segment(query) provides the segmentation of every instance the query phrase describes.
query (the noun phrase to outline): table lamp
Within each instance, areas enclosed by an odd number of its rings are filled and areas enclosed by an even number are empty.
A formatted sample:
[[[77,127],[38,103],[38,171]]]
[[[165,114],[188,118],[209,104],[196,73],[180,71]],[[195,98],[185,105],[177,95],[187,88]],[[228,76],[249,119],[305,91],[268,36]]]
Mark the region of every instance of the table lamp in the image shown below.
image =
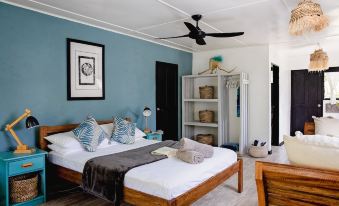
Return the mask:
[[[22,142],[12,128],[16,125],[25,118],[26,118],[26,128],[29,129],[40,125],[39,124],[38,120],[35,117],[31,116],[31,110],[27,109],[26,108],[24,113],[25,114],[23,114],[10,124],[7,124],[5,130],[10,132],[13,137],[17,143],[18,144],[14,153],[20,153],[24,154],[28,153],[32,153],[36,150],[31,148],[30,148],[26,145],[22,143]]]
[[[151,131],[148,127],[148,117],[152,116],[151,115],[151,109],[146,106],[145,107],[143,113],[144,118],[145,116],[145,127],[144,132],[146,133],[150,133]]]

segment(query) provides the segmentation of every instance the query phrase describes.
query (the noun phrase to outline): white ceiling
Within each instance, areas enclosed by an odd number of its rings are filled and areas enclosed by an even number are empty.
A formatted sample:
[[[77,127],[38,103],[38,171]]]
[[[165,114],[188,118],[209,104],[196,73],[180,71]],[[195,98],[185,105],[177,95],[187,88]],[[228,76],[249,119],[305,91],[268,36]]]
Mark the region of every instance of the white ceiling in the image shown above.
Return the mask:
[[[316,34],[310,34],[300,37],[293,37],[288,34],[288,24],[290,16],[290,12],[297,4],[298,0],[178,0],[24,0],[5,0],[5,2],[37,11],[83,23],[124,34],[188,51],[199,51],[226,48],[270,44],[314,44],[322,39],[329,38],[339,38],[339,0],[317,0],[322,6],[324,12],[329,16],[331,21],[330,27],[323,31]],[[237,32],[244,31],[245,35],[234,38],[206,38],[207,45],[202,46],[196,45],[194,40],[188,38],[184,38],[167,40],[155,40],[156,37],[174,36],[186,34],[189,32],[182,22],[187,21],[191,21],[190,16],[197,13],[202,14],[203,18],[199,26],[206,32]]]

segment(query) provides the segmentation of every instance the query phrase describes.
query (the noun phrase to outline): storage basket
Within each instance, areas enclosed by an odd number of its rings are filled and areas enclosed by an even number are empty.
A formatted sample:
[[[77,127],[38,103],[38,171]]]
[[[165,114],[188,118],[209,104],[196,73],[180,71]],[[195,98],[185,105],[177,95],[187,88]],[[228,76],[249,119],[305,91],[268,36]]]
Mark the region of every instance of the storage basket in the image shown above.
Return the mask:
[[[10,197],[11,203],[19,203],[31,200],[38,196],[38,174],[34,173],[30,173],[32,174],[28,174],[17,176],[10,178]]]
[[[214,97],[214,88],[213,86],[209,86],[205,85],[207,86],[199,87],[200,99],[213,99]]]
[[[205,110],[203,111],[199,111],[199,118],[200,122],[205,123],[212,123],[214,120],[214,112],[209,110]]]
[[[211,134],[198,134],[195,138],[196,141],[200,143],[211,145],[215,144],[214,143],[214,136]]]
[[[266,146],[252,146],[254,145],[250,146],[249,151],[249,155],[253,157],[259,158],[263,158],[268,156],[268,150]]]

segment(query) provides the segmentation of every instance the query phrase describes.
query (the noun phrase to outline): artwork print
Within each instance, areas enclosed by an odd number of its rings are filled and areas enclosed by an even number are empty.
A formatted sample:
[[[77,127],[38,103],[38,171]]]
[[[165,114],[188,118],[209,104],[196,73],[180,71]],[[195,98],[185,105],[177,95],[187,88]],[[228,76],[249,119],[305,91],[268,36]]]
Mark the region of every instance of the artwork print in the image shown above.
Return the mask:
[[[79,56],[78,59],[79,63],[78,64],[79,81],[79,85],[95,85],[95,58],[93,57]]]
[[[101,100],[105,99],[104,57],[104,45],[72,39],[67,39],[67,48],[68,53],[67,55],[68,63],[67,100]]]

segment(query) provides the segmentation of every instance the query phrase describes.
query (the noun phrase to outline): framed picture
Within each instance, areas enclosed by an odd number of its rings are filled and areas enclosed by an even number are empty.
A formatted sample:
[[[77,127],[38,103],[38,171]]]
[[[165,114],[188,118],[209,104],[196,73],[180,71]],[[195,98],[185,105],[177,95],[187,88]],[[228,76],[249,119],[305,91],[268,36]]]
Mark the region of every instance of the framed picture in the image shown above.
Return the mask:
[[[67,100],[105,100],[105,86],[104,63],[105,49],[104,45],[89,42],[67,38],[67,62],[68,66],[67,89]]]

